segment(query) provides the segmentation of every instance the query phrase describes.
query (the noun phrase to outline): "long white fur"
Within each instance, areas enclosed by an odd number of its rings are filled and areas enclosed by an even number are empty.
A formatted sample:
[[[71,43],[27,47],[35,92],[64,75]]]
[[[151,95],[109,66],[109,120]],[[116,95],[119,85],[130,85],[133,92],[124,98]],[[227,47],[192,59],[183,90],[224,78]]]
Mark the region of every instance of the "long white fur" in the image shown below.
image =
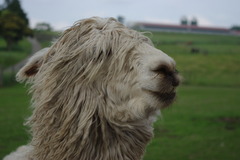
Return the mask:
[[[163,64],[169,66],[170,70],[175,71],[175,64],[174,60],[164,53],[154,47],[149,39],[142,34],[124,26],[112,18],[107,19],[103,18],[93,17],[93,18],[82,20],[64,32],[62,36],[48,49],[41,51],[33,56],[17,75],[17,79],[21,82],[25,81],[31,85],[30,92],[32,95],[32,104],[33,112],[32,116],[28,119],[27,124],[31,129],[32,139],[29,145],[20,148],[5,158],[4,160],[64,160],[68,159],[75,160],[138,160],[142,158],[146,146],[153,136],[153,129],[152,125],[161,108],[171,104],[152,96],[151,92],[163,94],[171,92],[175,89],[167,79],[157,73],[153,72],[154,69]]]

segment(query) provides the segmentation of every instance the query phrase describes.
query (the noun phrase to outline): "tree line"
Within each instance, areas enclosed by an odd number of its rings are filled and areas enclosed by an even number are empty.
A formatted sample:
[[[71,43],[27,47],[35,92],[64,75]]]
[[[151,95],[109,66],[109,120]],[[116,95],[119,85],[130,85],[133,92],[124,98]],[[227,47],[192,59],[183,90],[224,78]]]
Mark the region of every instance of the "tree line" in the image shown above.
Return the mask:
[[[31,28],[30,30],[29,23],[29,21],[27,17],[27,15],[22,8],[19,0],[5,0],[4,5],[3,3],[0,7],[0,37],[2,37],[5,41],[7,45],[7,49],[10,50],[11,50],[14,45],[18,43],[21,39],[27,36],[33,36],[33,32]]]

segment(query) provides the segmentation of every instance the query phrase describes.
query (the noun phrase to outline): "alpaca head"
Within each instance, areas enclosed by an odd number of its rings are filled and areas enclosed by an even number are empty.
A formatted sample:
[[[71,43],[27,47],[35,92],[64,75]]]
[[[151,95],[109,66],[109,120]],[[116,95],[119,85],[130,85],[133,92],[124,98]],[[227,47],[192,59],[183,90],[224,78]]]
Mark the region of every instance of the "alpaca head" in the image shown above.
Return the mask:
[[[148,119],[155,114],[160,109],[170,105],[175,98],[175,90],[179,83],[179,79],[174,60],[163,52],[155,48],[149,39],[142,34],[126,27],[121,24],[114,19],[103,19],[96,17],[80,21],[70,28],[66,30],[60,38],[48,49],[34,55],[32,59],[18,72],[17,79],[20,81],[26,81],[32,85],[31,90],[33,94],[33,106],[35,111],[30,120],[30,124],[34,133],[33,138],[46,140],[46,136],[51,132],[51,136],[59,139],[59,144],[61,137],[69,137],[69,142],[74,142],[80,136],[82,141],[91,135],[90,130],[92,125],[99,117],[112,123],[121,125],[126,124],[135,123],[140,120]],[[44,145],[44,142],[36,142],[42,145]],[[43,124],[44,121],[49,125]]]

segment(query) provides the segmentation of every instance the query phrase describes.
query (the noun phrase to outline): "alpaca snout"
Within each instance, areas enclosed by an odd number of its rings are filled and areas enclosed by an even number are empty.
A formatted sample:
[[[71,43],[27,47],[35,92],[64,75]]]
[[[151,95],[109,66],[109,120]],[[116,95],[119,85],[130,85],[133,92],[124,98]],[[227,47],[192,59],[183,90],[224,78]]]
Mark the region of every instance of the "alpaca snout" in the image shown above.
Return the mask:
[[[156,73],[160,76],[162,77],[174,87],[175,87],[179,86],[181,79],[177,70],[174,68],[167,65],[159,65],[158,67],[153,70],[152,71]]]
[[[175,87],[179,86],[180,82],[180,75],[179,77],[178,73],[174,72],[169,75],[167,75],[167,76],[173,87]]]

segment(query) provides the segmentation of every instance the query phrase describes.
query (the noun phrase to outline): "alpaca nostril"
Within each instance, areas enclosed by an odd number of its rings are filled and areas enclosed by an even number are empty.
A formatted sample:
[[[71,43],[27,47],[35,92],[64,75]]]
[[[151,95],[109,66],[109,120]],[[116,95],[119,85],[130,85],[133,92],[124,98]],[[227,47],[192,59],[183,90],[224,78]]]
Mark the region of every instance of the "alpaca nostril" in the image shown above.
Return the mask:
[[[172,73],[167,75],[167,79],[169,80],[173,87],[175,87],[179,86],[180,83],[180,79],[177,73],[175,72]]]
[[[172,81],[172,86],[176,87],[180,84],[180,80],[174,77]]]
[[[178,75],[179,71],[178,73],[178,70],[174,69],[170,69],[172,68],[166,65],[160,65],[155,69],[151,71],[158,73],[157,74],[165,75],[163,76],[171,83],[173,87],[177,87],[180,83],[180,79]]]
[[[155,69],[151,71],[162,74],[167,75],[170,73],[169,70],[169,68],[165,65],[161,65],[159,66]]]

